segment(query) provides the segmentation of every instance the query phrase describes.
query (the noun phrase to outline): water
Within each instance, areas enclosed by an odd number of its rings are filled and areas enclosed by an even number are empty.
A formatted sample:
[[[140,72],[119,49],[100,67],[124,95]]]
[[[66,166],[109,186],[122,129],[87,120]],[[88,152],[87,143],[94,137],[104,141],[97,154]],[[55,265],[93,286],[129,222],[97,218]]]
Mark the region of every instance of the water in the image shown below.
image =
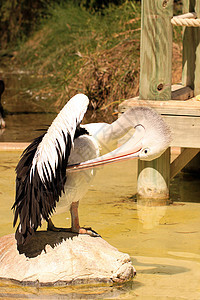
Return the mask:
[[[134,280],[126,284],[119,286],[50,287],[46,288],[18,286],[5,281],[0,282],[0,299],[108,299],[112,298],[117,299],[171,299],[200,299],[200,231],[199,227],[200,213],[200,179],[180,174],[171,182],[171,198],[174,204],[167,206],[152,206],[150,202],[137,203],[134,196],[136,192],[137,177],[137,165],[135,161],[130,161],[117,164],[113,166],[105,166],[98,171],[94,181],[87,194],[81,201],[79,211],[81,226],[91,226],[96,231],[108,242],[119,250],[129,254],[138,273]],[[15,191],[15,167],[22,151],[0,151],[0,201],[1,205],[0,216],[0,236],[15,232],[12,227],[13,215],[11,208],[14,201]],[[46,124],[50,124],[53,114],[48,115],[38,112],[34,114],[9,114],[6,119],[8,126],[0,138],[0,141],[30,141],[32,137],[37,136]],[[56,215],[52,218],[56,226],[69,227],[70,223],[69,211],[60,215]],[[47,228],[44,223],[42,229]],[[17,130],[14,124],[18,124]]]
[[[99,170],[94,181],[87,194],[81,202],[79,211],[81,226],[92,226],[107,241],[121,251],[129,254],[138,273],[133,282],[120,287],[102,287],[44,288],[18,287],[4,283],[0,284],[0,296],[4,293],[4,299],[8,296],[16,298],[20,295],[24,297],[35,298],[55,297],[62,296],[73,300],[72,295],[77,299],[88,299],[113,297],[117,299],[131,299],[135,296],[145,296],[153,299],[170,296],[173,300],[180,297],[187,299],[199,299],[200,261],[200,246],[199,241],[200,235],[199,226],[200,212],[199,195],[192,190],[194,182],[183,193],[181,192],[184,181],[181,177],[177,178],[176,192],[180,194],[180,199],[169,206],[149,206],[149,203],[136,203],[132,196],[136,191],[136,162],[123,162],[114,166],[107,166]],[[14,183],[15,179],[14,168],[19,158],[20,152],[0,152],[1,163],[0,168],[0,199],[1,203],[0,222],[0,236],[14,232],[12,225],[13,215],[10,209],[14,200]],[[56,225],[70,227],[69,212],[59,215],[54,215],[53,220]],[[42,229],[47,228],[45,223]],[[197,178],[195,184],[199,184]],[[187,196],[189,201],[185,201]]]
[[[25,73],[13,72],[2,72],[2,74],[0,69],[0,78],[4,80],[5,84],[5,92],[3,93],[1,101],[5,111],[6,115],[6,130],[0,130],[0,142],[21,141],[31,141],[36,137],[44,132],[52,122],[56,115],[55,110],[56,109],[51,106],[52,100],[53,102],[51,93],[47,94],[46,98],[42,99],[37,94],[38,86],[44,85],[44,80],[40,77],[36,77],[30,74]]]

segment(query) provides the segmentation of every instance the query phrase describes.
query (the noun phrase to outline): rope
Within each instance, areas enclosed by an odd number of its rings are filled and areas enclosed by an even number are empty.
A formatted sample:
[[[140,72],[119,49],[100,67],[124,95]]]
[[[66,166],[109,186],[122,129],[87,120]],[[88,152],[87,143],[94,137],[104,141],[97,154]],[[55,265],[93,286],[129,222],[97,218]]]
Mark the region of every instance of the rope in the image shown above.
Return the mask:
[[[200,27],[200,19],[197,19],[197,14],[193,12],[191,13],[187,13],[182,15],[176,16],[174,16],[171,20],[172,25],[180,26],[195,27]]]

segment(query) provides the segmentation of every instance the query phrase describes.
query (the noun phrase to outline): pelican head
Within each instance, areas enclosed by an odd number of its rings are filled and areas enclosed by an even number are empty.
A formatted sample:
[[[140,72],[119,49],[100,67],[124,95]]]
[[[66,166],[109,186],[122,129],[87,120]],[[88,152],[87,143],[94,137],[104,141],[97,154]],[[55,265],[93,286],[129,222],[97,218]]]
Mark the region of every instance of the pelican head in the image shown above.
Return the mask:
[[[137,108],[132,108],[126,111],[118,120],[113,123],[113,135],[117,129],[122,130],[124,129],[124,134],[128,137],[126,142],[114,150],[104,155],[97,158],[86,161],[79,164],[67,166],[69,171],[83,169],[94,168],[94,167],[106,164],[136,158],[141,160],[145,160],[149,161],[157,158],[168,148],[171,141],[171,133],[169,128],[160,115],[157,114],[153,109],[145,107],[135,107]],[[135,129],[134,134],[130,131],[133,127]]]
[[[138,155],[138,158],[142,160],[147,160],[149,161],[157,158],[168,148],[171,141],[171,133],[169,128],[160,115],[156,113],[156,111],[150,108],[144,107],[136,107],[138,108],[133,108],[129,110],[124,114],[124,118],[128,118],[128,120],[135,120],[135,132],[131,139],[133,139],[136,145],[137,145],[141,148],[134,154]]]

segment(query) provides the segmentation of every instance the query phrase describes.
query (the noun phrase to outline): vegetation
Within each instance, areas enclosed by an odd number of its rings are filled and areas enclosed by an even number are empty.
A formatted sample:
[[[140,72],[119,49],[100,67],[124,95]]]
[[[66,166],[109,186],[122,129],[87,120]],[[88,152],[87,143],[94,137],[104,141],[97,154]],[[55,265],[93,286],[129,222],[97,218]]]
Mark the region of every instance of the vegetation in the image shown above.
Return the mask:
[[[140,36],[140,6],[130,1],[118,6],[112,6],[104,10],[104,14],[92,14],[83,8],[70,3],[56,4],[48,9],[48,13],[51,17],[42,22],[42,28],[34,33],[25,43],[21,43],[12,62],[15,62],[19,66],[42,75],[44,80],[40,83],[41,98],[46,95],[51,91],[54,95],[52,101],[52,105],[59,108],[63,105],[66,100],[77,92],[82,92],[87,94],[91,100],[91,105],[93,109],[102,108],[107,108],[111,104],[118,104],[118,100],[133,96],[137,93],[138,85],[139,38]]]
[[[1,37],[0,35],[1,48],[5,48],[10,47],[15,45],[17,40],[23,40],[24,38],[29,36],[31,32],[32,32],[38,28],[39,20],[46,17],[48,13],[44,13],[48,11],[48,9],[50,0],[45,1],[43,0],[35,0],[37,1],[25,0],[18,1],[16,0],[0,0],[0,23]]]
[[[7,40],[4,45],[4,50],[1,50],[0,55],[4,57],[5,63],[5,55],[9,53],[12,45],[12,64],[15,63],[17,68],[23,68],[42,77],[39,86],[33,88],[32,98],[40,96],[40,99],[47,99],[40,103],[45,106],[47,101],[51,109],[60,109],[68,98],[78,92],[82,92],[88,95],[91,100],[91,108],[105,110],[110,109],[114,111],[119,102],[126,98],[133,97],[138,93],[139,71],[140,14],[140,1],[129,0],[88,0],[62,1],[38,0],[33,2],[26,0],[19,1],[15,0],[8,1],[4,0],[1,6],[1,16],[5,16],[0,23],[1,28],[10,22],[7,32]],[[12,14],[13,10],[8,8],[8,3],[12,3],[17,11],[14,17]],[[18,26],[13,30],[13,25],[18,18]],[[32,7],[26,16],[27,6]],[[49,91],[53,97],[49,99]]]

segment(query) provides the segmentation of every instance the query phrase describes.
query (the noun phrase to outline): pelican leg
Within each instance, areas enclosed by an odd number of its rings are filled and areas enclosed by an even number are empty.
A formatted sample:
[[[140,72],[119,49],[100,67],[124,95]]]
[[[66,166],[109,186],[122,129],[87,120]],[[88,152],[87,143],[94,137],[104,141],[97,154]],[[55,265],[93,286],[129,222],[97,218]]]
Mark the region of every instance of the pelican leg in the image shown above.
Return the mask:
[[[70,209],[71,217],[71,226],[72,232],[75,232],[81,234],[87,234],[94,237],[102,237],[99,234],[90,228],[86,228],[80,227],[79,222],[78,211],[79,201],[75,202],[72,202]]]
[[[79,201],[75,202],[72,202],[71,207],[70,205],[71,221],[71,226],[72,232],[80,233],[79,232],[80,228],[79,221],[78,211]]]
[[[47,225],[47,230],[50,231],[59,232],[63,230],[63,228],[61,228],[55,227],[50,217],[47,221],[48,227]],[[69,229],[68,231],[70,231]]]
[[[71,207],[70,205],[71,221],[71,228],[63,228],[55,227],[50,217],[47,221],[48,224],[47,229],[49,231],[59,232],[63,231],[75,233],[82,234],[87,234],[93,237],[101,237],[100,235],[89,227],[89,228],[80,227],[79,223],[79,219],[78,212],[79,201],[75,202],[72,202]]]

